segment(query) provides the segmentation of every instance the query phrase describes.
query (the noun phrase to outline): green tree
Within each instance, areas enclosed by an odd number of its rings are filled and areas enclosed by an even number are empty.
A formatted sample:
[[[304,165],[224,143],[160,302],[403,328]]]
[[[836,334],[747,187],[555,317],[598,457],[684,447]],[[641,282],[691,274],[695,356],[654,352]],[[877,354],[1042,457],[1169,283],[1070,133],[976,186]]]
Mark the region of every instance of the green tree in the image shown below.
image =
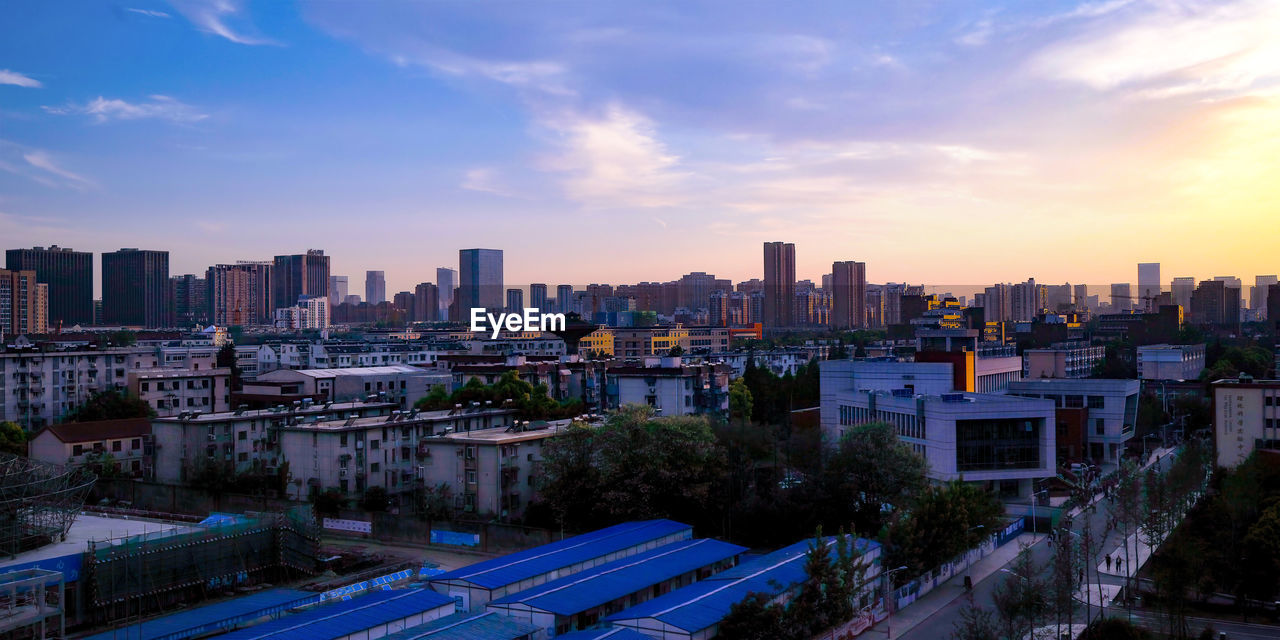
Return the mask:
[[[728,614],[718,626],[718,640],[785,640],[788,636],[784,624],[784,606],[774,603],[768,593],[751,592],[741,601],[732,605]]]
[[[1021,638],[1029,635],[1048,608],[1044,586],[1038,576],[1040,572],[1031,555],[1029,547],[1024,546],[993,593],[992,598],[1003,636],[1007,638]]]
[[[852,428],[843,436],[826,463],[823,480],[833,516],[852,522],[856,531],[880,531],[885,524],[885,512],[908,505],[912,499],[923,492],[927,484],[928,465],[924,458],[899,439],[891,425],[884,423],[869,423]]]
[[[671,357],[678,357],[684,355],[685,351],[681,346],[677,344],[671,347],[668,351],[667,355]]]
[[[730,417],[739,419],[744,426],[752,415],[753,401],[751,392],[742,378],[736,378],[730,383],[729,396]]]
[[[26,433],[21,426],[14,422],[10,421],[0,422],[0,452],[8,453],[24,457],[28,455],[28,450],[27,446],[28,438]]]
[[[443,410],[451,407],[449,394],[443,385],[434,385],[426,396],[422,397],[415,403],[414,407],[421,411]]]
[[[976,605],[971,594],[967,598],[965,606],[959,612],[959,619],[953,623],[953,629],[951,635],[951,640],[998,640],[998,629],[991,610]]]
[[[603,476],[595,464],[596,452],[595,434],[593,428],[581,423],[574,423],[554,437],[544,441],[542,452],[542,473],[539,477],[539,492],[542,500],[556,516],[560,529],[584,530],[602,521],[600,498],[603,491]]]
[[[65,416],[65,422],[84,422],[133,418],[148,418],[156,416],[154,410],[143,400],[112,390],[96,392],[84,403],[74,409]]]
[[[220,368],[230,368],[230,381],[232,390],[238,391],[242,389],[242,371],[238,364],[234,344],[229,342],[220,347],[216,355],[216,366]]]
[[[919,575],[980,544],[989,531],[994,531],[1004,511],[1002,503],[991,493],[976,485],[958,481],[943,485],[928,485],[912,502],[905,512],[891,524],[888,539],[892,542],[886,554],[886,565],[891,566],[907,565],[911,570],[899,575]]]

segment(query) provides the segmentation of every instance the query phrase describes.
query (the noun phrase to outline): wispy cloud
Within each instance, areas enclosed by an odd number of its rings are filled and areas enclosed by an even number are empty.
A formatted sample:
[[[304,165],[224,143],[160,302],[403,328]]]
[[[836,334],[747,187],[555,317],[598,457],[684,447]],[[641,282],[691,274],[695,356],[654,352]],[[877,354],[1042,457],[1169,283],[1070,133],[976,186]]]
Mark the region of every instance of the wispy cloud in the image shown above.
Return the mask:
[[[86,177],[61,166],[49,152],[5,140],[0,140],[0,171],[23,177],[50,188],[66,188],[81,190],[97,185]]]
[[[125,8],[126,11],[150,17],[167,19],[172,17],[170,14],[162,11],[136,8]]]
[[[1123,21],[1112,21],[1108,26],[1047,47],[1030,61],[1029,70],[1036,75],[1083,85],[1099,91],[1119,90],[1142,98],[1165,98],[1180,95],[1241,91],[1280,81],[1280,5],[1270,1],[1236,3],[1192,2],[1173,5],[1155,4]]]
[[[216,35],[238,44],[257,46],[261,45],[282,46],[281,42],[269,38],[249,34],[255,29],[250,25],[233,27],[230,23],[242,17],[240,4],[235,0],[172,0],[173,5],[200,30]],[[240,23],[247,22],[241,18]]]
[[[46,151],[30,151],[23,155],[24,160],[31,166],[62,178],[70,182],[83,186],[89,186],[94,183],[90,180],[58,165]]]
[[[496,169],[485,167],[476,167],[465,172],[463,180],[459,186],[463,189],[467,190],[487,193],[504,196],[511,196],[512,194],[508,189],[500,184],[500,177]]]
[[[101,123],[114,120],[162,119],[180,123],[190,123],[200,121],[210,117],[195,107],[165,95],[150,95],[147,101],[131,103],[121,99],[108,99],[100,96],[84,104],[69,103],[63,106],[43,106],[45,112],[56,115],[86,115]]]
[[[43,86],[41,82],[26,75],[6,69],[0,69],[0,85],[13,85],[30,88],[39,88]]]

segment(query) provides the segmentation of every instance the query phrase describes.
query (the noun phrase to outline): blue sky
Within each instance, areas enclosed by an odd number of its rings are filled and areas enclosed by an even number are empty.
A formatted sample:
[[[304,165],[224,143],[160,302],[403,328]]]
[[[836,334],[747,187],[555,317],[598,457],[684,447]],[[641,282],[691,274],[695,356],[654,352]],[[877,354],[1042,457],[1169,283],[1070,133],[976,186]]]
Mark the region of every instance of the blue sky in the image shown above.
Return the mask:
[[[57,244],[98,252],[126,246],[170,249],[173,273],[200,272],[209,264],[322,248],[333,256],[333,271],[359,282],[365,269],[385,269],[390,292],[433,279],[436,265],[456,265],[459,247],[504,248],[509,282],[632,282],[703,270],[736,279],[760,277],[762,240],[795,241],[799,276],[817,278],[835,260],[865,260],[872,281],[979,283],[1034,277],[1047,282],[1133,280],[1135,261],[1161,261],[1165,276],[1274,273],[1274,220],[1280,217],[1280,120],[1276,89],[1280,66],[1280,8],[1274,2],[923,2],[915,3],[639,2],[250,2],[13,3],[0,23],[0,234],[6,247]]]

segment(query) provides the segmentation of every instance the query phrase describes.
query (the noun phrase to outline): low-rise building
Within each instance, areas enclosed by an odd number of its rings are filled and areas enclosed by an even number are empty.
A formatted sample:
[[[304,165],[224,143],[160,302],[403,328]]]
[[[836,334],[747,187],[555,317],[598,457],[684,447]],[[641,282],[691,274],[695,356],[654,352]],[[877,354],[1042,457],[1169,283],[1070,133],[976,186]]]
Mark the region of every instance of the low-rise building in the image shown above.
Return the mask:
[[[1213,399],[1214,431],[1218,467],[1232,468],[1238,466],[1257,450],[1280,450],[1280,380],[1254,380],[1247,377],[1219,380],[1211,384]]]
[[[1052,401],[1055,411],[1055,424],[1061,425],[1069,432],[1080,431],[1081,441],[1058,444],[1063,447],[1078,446],[1082,449],[1080,456],[1101,465],[1113,465],[1118,464],[1129,440],[1134,436],[1137,419],[1140,384],[1139,380],[1117,379],[1034,379],[1011,383],[1009,394],[1030,398],[1039,398]]]
[[[604,373],[604,394],[602,398],[603,410],[617,409],[628,404],[639,404],[653,407],[661,416],[677,416],[695,414],[705,414],[715,416],[728,416],[728,393],[731,371],[726,365],[683,365],[680,357],[663,357],[653,366],[623,364],[619,366],[610,366]]]
[[[427,395],[433,386],[443,386],[448,392],[452,387],[452,377],[447,373],[431,371],[408,365],[389,365],[385,366],[327,369],[282,369],[258,375],[254,382],[271,383],[266,385],[245,384],[245,393],[270,393],[277,388],[273,383],[294,383],[299,386],[293,393],[317,396],[328,402],[346,402],[363,399],[377,399],[393,402],[403,409],[408,409],[419,399]]]
[[[1037,349],[1026,349],[1023,354],[1023,371],[1022,375],[1023,379],[1057,378],[1077,379],[1090,377],[1105,357],[1105,348],[1101,346],[1094,346],[1081,342],[1074,343],[1058,343],[1049,348]]]
[[[201,370],[189,369],[154,369],[130,370],[127,375],[127,386],[129,393],[145,402],[161,417],[174,416],[182,412],[222,412],[230,410],[231,372],[230,368],[210,368]]]
[[[1197,380],[1206,366],[1204,344],[1185,345],[1157,344],[1137,347],[1137,365],[1139,378],[1146,380]]]
[[[58,424],[45,427],[31,438],[28,447],[30,457],[41,462],[65,466],[88,466],[97,473],[117,473],[137,477],[149,477],[153,452],[151,421],[146,418],[127,419]]]

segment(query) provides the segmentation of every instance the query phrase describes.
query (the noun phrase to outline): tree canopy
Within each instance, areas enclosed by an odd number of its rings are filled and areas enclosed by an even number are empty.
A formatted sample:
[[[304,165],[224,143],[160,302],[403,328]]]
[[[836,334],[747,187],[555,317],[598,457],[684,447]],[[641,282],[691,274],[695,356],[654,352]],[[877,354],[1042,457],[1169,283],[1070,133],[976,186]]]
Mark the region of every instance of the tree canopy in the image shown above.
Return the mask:
[[[520,418],[530,420],[544,420],[559,419],[581,415],[584,410],[584,404],[575,398],[561,402],[550,397],[550,392],[546,384],[533,385],[521,379],[515,370],[505,372],[494,385],[486,385],[477,378],[473,378],[449,395],[442,386],[436,386],[425,396],[415,403],[415,408],[422,410],[435,410],[450,409],[459,404],[466,406],[473,402],[488,403],[499,406],[508,403],[516,410]]]
[[[143,400],[112,390],[96,392],[82,404],[74,409],[65,416],[65,422],[83,422],[135,418],[150,418],[156,415],[153,409]]]
[[[0,422],[0,452],[9,453],[20,456],[27,456],[27,444],[28,438],[26,433],[21,426],[14,422],[10,421]]]

